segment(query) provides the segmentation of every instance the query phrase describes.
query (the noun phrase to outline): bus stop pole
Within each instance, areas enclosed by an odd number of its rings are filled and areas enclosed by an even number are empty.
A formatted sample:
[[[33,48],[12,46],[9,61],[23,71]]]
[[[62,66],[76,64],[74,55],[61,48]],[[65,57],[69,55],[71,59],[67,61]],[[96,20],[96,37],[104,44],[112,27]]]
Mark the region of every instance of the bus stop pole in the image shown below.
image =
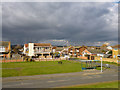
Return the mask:
[[[102,57],[100,57],[101,61],[101,72],[103,72],[102,69]]]

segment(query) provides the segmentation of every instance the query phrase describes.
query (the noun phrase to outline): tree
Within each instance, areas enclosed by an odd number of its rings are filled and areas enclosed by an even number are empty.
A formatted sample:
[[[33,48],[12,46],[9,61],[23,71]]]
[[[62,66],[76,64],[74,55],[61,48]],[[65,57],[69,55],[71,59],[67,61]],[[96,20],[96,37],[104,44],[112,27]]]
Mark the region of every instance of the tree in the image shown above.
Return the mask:
[[[111,52],[110,50],[108,54],[112,54],[112,50]]]

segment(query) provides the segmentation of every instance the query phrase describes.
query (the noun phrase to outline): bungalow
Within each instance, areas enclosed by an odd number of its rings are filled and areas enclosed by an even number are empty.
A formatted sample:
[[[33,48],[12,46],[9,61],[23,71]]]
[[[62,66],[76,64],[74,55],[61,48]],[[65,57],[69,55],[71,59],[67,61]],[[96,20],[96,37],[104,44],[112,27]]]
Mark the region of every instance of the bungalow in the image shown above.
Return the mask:
[[[103,50],[97,50],[89,49],[85,49],[82,53],[83,55],[82,56],[88,55],[99,56],[104,57],[105,54],[101,51]]]
[[[92,53],[86,49],[82,52],[82,56],[85,57],[85,55],[92,55]]]

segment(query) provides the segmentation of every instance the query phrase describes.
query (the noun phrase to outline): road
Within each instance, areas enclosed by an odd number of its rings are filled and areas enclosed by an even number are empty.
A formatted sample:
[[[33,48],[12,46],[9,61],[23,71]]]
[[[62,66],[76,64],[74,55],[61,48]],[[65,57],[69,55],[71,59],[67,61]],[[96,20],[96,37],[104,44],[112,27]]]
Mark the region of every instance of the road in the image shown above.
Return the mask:
[[[67,73],[59,74],[55,74],[41,75],[27,76],[11,77],[3,78],[2,81],[2,87],[5,88],[52,88],[57,87],[70,86],[72,85],[87,84],[99,82],[112,81],[118,80],[118,67],[113,65],[111,65],[111,69],[104,70],[101,74],[100,70],[88,70],[81,72]]]

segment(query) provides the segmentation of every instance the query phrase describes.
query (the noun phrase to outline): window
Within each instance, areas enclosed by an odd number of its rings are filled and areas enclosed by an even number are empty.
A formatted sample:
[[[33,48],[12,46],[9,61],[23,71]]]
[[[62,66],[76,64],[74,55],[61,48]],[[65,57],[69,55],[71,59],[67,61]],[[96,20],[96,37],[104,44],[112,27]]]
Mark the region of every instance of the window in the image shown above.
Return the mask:
[[[44,48],[47,49],[49,49],[49,47]]]

